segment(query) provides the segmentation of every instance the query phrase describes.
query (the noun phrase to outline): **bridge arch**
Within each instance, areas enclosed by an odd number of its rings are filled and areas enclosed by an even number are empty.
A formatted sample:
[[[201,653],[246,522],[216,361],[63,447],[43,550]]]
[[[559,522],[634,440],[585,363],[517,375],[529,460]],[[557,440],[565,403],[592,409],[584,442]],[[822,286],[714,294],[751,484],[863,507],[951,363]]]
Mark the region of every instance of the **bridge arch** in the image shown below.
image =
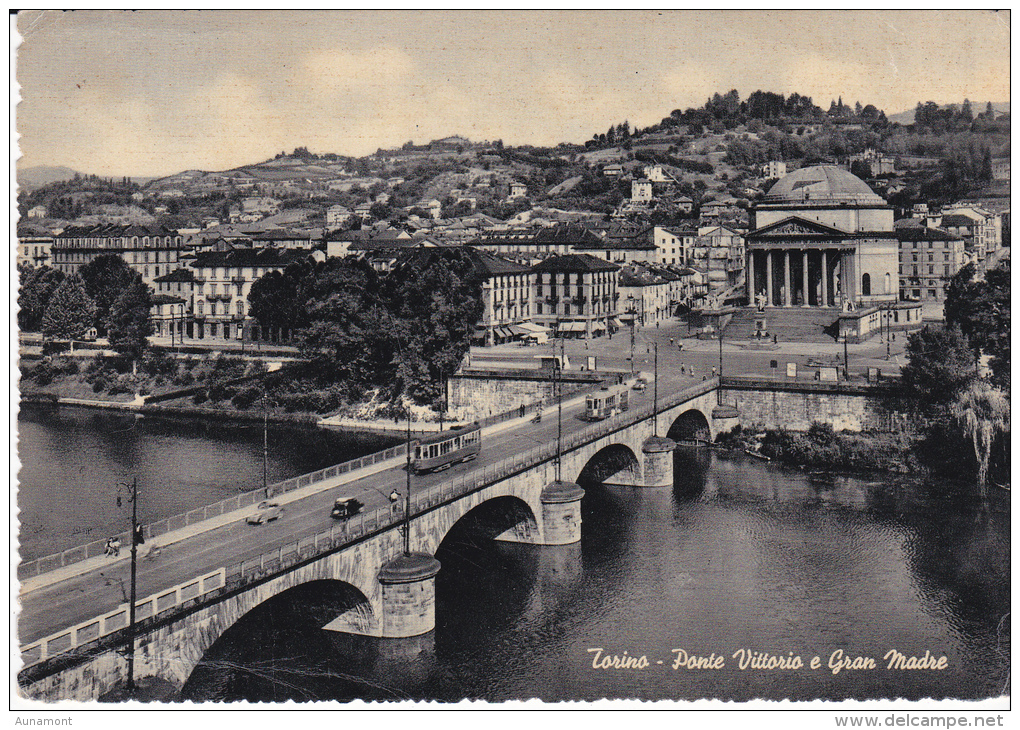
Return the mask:
[[[605,446],[589,457],[578,474],[576,481],[580,485],[595,483],[601,483],[611,476],[625,469],[629,469],[636,474],[640,473],[640,461],[631,447],[624,444],[617,443]]]
[[[315,647],[323,643],[299,638],[279,638],[280,627],[298,637],[318,631],[341,615],[349,623],[360,621],[367,627],[375,621],[374,611],[367,596],[354,586],[344,581],[331,579],[314,579],[279,591],[236,617],[223,615],[220,621],[210,621],[207,629],[201,631],[194,655],[202,651],[181,683],[181,696],[187,698],[189,689],[195,682],[204,683],[214,682],[225,687],[232,694],[237,694],[237,686],[260,681],[274,683],[272,675],[278,659],[286,660],[295,643],[301,644],[302,650],[315,651]],[[279,644],[284,655],[273,660],[269,666],[257,667],[255,672],[244,664],[251,658],[246,649],[254,640],[271,632],[275,637],[273,641],[259,642],[261,651],[273,651]]]
[[[711,423],[708,418],[701,410],[693,408],[685,411],[675,418],[667,433],[668,437],[679,442],[696,440],[703,441],[712,441]]]
[[[431,554],[435,555],[452,532],[460,533],[467,532],[476,538],[489,539],[502,538],[517,542],[534,542],[539,534],[539,526],[535,508],[521,497],[513,494],[492,494],[459,514],[453,514],[449,511],[440,516],[439,524],[435,526],[425,538],[425,549]]]

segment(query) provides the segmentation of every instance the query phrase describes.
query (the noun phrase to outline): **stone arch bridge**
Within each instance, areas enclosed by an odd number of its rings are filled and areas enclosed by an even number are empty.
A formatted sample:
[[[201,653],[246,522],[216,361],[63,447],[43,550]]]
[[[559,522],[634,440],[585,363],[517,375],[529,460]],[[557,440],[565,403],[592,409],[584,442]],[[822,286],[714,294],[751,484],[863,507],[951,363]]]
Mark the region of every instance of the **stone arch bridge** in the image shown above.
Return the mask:
[[[564,440],[559,460],[552,442],[414,495],[406,553],[402,514],[389,512],[365,520],[358,530],[301,541],[292,553],[279,552],[279,560],[245,561],[236,577],[223,571],[196,579],[194,597],[186,598],[182,587],[171,607],[161,610],[162,596],[153,600],[151,611],[136,624],[135,678],[158,676],[181,687],[214,642],[243,616],[267,600],[311,581],[336,581],[347,585],[353,604],[328,625],[330,629],[383,638],[405,638],[427,633],[435,627],[434,579],[441,567],[434,557],[445,537],[458,522],[484,505],[498,505],[498,539],[540,545],[563,545],[580,541],[582,489],[575,483],[583,472],[611,454],[616,461],[604,472],[615,472],[610,481],[637,487],[660,487],[673,485],[673,440],[711,440],[739,423],[735,408],[717,405],[718,380],[712,379],[660,399],[657,409],[647,405],[589,425]],[[96,640],[76,643],[76,650],[44,658],[19,673],[20,692],[35,699],[92,701],[124,682],[127,675],[126,649],[131,638],[126,627],[106,634],[99,628]],[[498,436],[486,439],[486,448],[498,448]]]

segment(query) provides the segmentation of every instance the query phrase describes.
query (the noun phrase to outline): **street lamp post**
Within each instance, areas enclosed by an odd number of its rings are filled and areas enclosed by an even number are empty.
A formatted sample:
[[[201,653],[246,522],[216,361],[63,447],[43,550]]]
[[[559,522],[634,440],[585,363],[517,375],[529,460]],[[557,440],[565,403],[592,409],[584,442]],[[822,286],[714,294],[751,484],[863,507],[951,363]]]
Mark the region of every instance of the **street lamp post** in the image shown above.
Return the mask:
[[[554,360],[554,395],[557,399],[558,405],[558,420],[557,443],[556,468],[556,481],[561,482],[561,460],[562,452],[561,448],[562,436],[562,384],[561,371],[563,363],[565,344],[561,338],[561,349],[559,361]]]
[[[410,521],[411,499],[411,473],[412,465],[411,452],[412,448],[411,437],[411,415],[410,404],[405,407],[406,413],[406,474],[405,497],[404,524],[404,556],[410,556]]]
[[[653,400],[653,434],[657,436],[658,418],[658,341],[656,340],[654,344],[654,377]]]
[[[118,483],[118,487],[122,486],[130,490],[130,500],[132,504],[131,531],[131,555],[129,617],[128,634],[129,645],[127,657],[127,664],[128,674],[126,687],[128,691],[135,691],[134,672],[136,601],[137,550],[139,533],[137,519],[137,478],[135,477],[130,485],[122,482]],[[121,507],[121,499],[118,488],[117,505]]]

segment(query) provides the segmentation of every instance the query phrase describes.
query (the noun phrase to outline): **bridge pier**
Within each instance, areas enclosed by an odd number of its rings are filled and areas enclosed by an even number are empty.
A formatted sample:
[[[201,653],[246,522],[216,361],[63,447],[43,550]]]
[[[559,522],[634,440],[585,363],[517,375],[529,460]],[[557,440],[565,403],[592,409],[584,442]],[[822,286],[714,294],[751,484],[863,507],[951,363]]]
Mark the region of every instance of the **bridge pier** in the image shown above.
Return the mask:
[[[644,458],[642,487],[672,487],[674,482],[673,453],[677,443],[671,439],[652,435],[642,445],[642,454]]]
[[[572,482],[554,481],[545,487],[541,492],[542,516],[545,545],[564,545],[578,543],[581,538],[581,501],[585,491],[578,485]]]
[[[407,638],[427,633],[435,629],[435,578],[440,568],[440,562],[428,554],[416,553],[402,555],[386,563],[377,576],[382,587],[381,638]]]

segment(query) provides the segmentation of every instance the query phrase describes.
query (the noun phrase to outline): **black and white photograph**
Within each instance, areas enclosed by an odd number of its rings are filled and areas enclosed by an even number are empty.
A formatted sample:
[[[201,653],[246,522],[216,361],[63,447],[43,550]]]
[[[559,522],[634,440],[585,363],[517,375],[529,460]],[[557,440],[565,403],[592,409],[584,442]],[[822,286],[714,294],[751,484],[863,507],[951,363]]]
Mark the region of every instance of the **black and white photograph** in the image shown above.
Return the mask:
[[[455,708],[660,708],[705,710],[692,727],[714,727],[716,713],[785,711],[794,727],[937,726],[950,709],[958,725],[1003,727],[1011,696],[1010,215],[1010,11],[980,10],[35,10],[10,13],[10,206],[11,704],[23,724],[61,710],[138,711]]]

